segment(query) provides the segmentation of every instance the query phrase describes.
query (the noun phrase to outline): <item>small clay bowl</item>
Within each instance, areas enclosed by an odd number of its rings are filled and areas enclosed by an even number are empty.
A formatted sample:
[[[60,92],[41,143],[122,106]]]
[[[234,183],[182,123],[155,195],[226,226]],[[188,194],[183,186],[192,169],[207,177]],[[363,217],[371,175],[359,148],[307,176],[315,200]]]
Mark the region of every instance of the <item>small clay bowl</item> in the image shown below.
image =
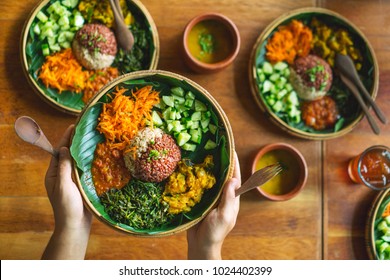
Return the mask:
[[[289,186],[284,186],[286,187],[285,191],[275,194],[266,191],[261,187],[257,188],[258,192],[264,197],[272,201],[283,201],[291,199],[297,195],[304,187],[306,183],[308,174],[308,170],[306,162],[302,154],[294,147],[288,144],[284,143],[275,143],[264,146],[260,149],[256,155],[253,162],[252,167],[252,174],[257,170],[257,163],[263,156],[269,152],[274,151],[287,151],[289,159],[286,158],[284,163],[283,159],[278,161],[283,165],[284,169],[279,175],[283,183],[283,175],[287,179],[288,174],[282,174],[285,172],[289,172],[287,168],[296,168],[296,171],[298,174],[297,178],[291,182],[288,182]],[[276,178],[270,179],[275,181]],[[277,162],[273,162],[269,164],[276,163]]]
[[[236,26],[230,19],[223,15],[218,13],[204,13],[193,18],[186,26],[184,31],[183,40],[184,55],[185,61],[189,68],[198,73],[211,73],[216,72],[225,68],[233,62],[239,52],[241,40],[240,37],[239,32]],[[220,44],[220,46],[227,47],[230,49],[223,51],[223,54],[219,53],[219,57],[213,62],[207,62],[201,61],[202,58],[195,56],[190,50],[189,38],[191,31],[197,24],[201,23],[205,24],[205,22],[214,22],[215,25],[220,25],[220,31],[219,37],[228,40],[229,43]],[[221,51],[221,47],[218,47],[218,42],[217,40],[215,52]],[[215,29],[211,34],[218,33]],[[227,34],[224,36],[220,33]],[[219,34],[214,34],[213,36],[218,35]]]

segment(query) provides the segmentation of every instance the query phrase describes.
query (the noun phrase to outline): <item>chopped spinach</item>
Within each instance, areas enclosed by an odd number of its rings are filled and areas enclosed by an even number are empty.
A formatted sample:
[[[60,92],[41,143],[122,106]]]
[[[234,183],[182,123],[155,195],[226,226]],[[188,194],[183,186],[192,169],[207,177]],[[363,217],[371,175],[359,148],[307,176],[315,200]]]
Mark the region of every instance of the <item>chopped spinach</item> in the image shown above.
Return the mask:
[[[111,218],[116,221],[138,229],[152,229],[160,227],[164,224],[169,223],[173,217],[168,211],[169,205],[161,199],[163,191],[163,187],[161,184],[145,182],[133,179],[123,188],[119,190],[115,189],[111,189],[105,193],[99,198],[106,211]]]

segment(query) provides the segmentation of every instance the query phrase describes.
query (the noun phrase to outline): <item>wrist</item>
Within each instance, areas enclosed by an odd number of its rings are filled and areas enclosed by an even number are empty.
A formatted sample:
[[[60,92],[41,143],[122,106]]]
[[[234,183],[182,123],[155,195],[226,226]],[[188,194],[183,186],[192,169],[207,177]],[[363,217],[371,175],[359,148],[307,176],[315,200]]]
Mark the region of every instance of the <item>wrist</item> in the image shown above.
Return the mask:
[[[221,256],[222,244],[217,243],[207,246],[193,246],[189,245],[188,248],[188,259],[195,260],[221,260],[222,258]]]

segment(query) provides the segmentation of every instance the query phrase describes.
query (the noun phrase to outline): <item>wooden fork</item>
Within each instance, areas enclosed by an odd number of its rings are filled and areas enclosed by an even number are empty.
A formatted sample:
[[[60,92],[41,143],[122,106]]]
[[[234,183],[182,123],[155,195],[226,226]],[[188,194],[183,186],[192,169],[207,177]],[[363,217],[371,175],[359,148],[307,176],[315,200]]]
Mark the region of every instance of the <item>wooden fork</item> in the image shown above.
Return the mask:
[[[264,184],[270,180],[275,176],[280,173],[283,169],[279,162],[265,167],[259,170],[252,174],[249,178],[240,188],[236,190],[236,196],[238,196],[248,191],[260,186]]]

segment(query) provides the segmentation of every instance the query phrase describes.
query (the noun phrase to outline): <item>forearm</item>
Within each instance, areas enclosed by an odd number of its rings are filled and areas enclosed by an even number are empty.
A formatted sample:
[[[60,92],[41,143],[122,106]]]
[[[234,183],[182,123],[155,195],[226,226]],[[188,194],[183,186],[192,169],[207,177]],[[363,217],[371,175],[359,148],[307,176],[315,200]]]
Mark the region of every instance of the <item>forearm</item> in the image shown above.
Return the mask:
[[[90,230],[89,226],[84,228],[71,229],[65,228],[59,229],[55,229],[49,242],[42,256],[42,259],[61,260],[80,260],[84,259],[86,252],[89,236]]]

